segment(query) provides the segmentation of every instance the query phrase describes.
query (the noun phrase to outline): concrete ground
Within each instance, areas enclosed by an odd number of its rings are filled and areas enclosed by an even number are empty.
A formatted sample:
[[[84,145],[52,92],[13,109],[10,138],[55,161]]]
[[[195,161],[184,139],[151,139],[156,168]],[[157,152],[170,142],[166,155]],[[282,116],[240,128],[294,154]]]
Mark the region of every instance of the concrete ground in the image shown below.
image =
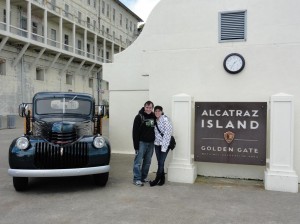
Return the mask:
[[[132,169],[133,155],[112,154],[110,177],[106,187],[100,188],[93,185],[91,177],[49,178],[38,178],[30,180],[30,190],[20,193],[14,191],[11,178],[7,173],[8,166],[7,155],[8,147],[12,139],[22,133],[22,123],[18,122],[16,129],[0,129],[0,220],[0,224],[43,223],[122,223],[126,224],[145,223],[199,224],[206,223],[241,223],[277,224],[300,223],[300,194],[277,192],[264,190],[263,182],[259,181],[198,177],[194,184],[184,184],[167,182],[164,186],[151,187],[147,184],[143,187],[138,187],[132,184]],[[104,136],[107,132],[107,119],[104,123]],[[151,172],[150,177],[154,178],[155,174]]]

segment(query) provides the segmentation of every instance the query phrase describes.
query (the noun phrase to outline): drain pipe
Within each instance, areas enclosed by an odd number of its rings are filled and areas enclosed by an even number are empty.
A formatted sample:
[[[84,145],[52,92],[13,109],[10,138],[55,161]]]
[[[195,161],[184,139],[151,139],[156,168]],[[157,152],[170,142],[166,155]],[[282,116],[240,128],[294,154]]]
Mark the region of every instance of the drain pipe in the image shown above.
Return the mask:
[[[102,93],[100,93],[101,88],[102,78],[102,71],[103,71],[101,67],[101,70],[98,72],[97,77],[97,93],[98,105],[100,105],[100,101],[101,103],[102,99],[100,99],[100,94],[102,95]]]
[[[24,80],[24,73],[23,75],[24,71],[24,58],[22,55],[21,62],[21,89],[22,101],[23,104],[24,100],[24,85],[26,85],[26,80]]]

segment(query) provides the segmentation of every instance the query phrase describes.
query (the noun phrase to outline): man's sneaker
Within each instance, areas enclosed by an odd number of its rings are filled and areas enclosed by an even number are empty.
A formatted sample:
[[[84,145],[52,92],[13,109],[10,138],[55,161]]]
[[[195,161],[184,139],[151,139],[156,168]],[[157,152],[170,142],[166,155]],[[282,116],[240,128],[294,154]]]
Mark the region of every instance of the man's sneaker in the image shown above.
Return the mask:
[[[147,178],[141,181],[144,183],[146,183],[150,182],[150,179]]]
[[[140,187],[144,186],[144,184],[139,180],[135,181],[134,180],[133,184]]]

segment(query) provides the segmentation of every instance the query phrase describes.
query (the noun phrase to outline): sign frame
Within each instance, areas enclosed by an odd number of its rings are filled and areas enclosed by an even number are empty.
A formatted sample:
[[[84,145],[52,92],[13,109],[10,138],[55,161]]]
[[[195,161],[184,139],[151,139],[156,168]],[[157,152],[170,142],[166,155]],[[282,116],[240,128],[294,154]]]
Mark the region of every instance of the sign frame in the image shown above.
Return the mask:
[[[267,102],[195,102],[195,123],[194,160],[201,162],[227,163],[232,164],[259,165],[262,166],[266,165],[267,111]]]

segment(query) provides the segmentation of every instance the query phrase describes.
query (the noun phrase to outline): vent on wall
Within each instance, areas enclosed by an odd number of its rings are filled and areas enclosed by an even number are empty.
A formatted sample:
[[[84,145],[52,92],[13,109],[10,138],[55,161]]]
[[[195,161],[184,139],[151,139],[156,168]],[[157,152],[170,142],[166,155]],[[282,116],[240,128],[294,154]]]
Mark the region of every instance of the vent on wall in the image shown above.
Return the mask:
[[[231,41],[245,41],[246,39],[246,11],[236,11],[234,12],[223,12],[219,13],[219,40],[220,42]]]

